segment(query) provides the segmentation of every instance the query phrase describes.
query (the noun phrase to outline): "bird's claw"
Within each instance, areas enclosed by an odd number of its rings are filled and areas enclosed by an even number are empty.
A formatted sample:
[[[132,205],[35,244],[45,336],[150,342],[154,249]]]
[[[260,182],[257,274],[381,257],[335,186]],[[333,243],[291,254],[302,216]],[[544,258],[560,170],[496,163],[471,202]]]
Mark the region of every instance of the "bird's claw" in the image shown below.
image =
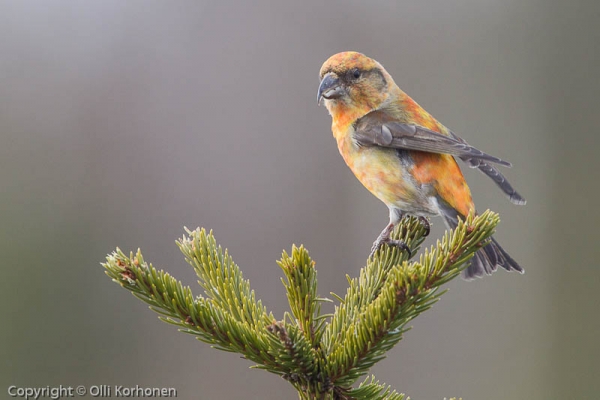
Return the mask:
[[[380,249],[383,244],[390,246],[394,246],[399,248],[403,251],[407,252],[410,259],[412,257],[412,253],[409,247],[404,241],[400,240],[394,240],[389,238],[387,239],[379,239],[374,242],[369,257],[369,259],[373,257],[376,252]]]
[[[427,218],[423,216],[419,216],[418,219],[418,220],[424,228],[425,230],[424,236],[428,236],[430,232],[430,224]]]

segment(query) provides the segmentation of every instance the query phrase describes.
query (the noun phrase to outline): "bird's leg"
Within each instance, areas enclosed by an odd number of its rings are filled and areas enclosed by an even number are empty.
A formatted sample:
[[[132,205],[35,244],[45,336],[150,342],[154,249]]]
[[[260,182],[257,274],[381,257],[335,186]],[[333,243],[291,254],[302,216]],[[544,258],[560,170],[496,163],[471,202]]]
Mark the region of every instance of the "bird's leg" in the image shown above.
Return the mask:
[[[428,236],[430,232],[430,224],[427,218],[423,216],[419,216],[418,219],[421,224],[425,229],[425,231],[424,236]]]
[[[373,244],[369,258],[371,258],[380,247],[385,244],[398,247],[403,250],[407,251],[410,257],[412,256],[411,252],[409,248],[404,241],[400,240],[394,240],[390,238],[391,233],[393,230],[395,225],[390,222],[383,230],[377,239]]]
[[[380,247],[385,244],[398,247],[403,250],[408,252],[410,258],[412,256],[411,252],[409,248],[404,241],[400,240],[394,240],[390,238],[390,236],[394,228],[401,219],[402,215],[401,211],[396,209],[390,209],[390,222],[382,231],[375,242],[373,244],[369,258],[371,258]]]

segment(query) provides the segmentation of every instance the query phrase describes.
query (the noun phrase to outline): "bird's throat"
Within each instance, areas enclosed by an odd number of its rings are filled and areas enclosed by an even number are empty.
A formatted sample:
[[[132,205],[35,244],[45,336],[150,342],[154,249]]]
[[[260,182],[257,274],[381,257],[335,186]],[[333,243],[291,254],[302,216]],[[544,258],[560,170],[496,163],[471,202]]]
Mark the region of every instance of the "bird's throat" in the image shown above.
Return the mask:
[[[358,107],[341,102],[337,102],[334,104],[328,104],[327,107],[329,112],[332,117],[332,131],[335,138],[339,141],[339,136],[344,135],[348,132],[352,124],[353,124],[360,118],[367,114],[372,109],[363,107]]]

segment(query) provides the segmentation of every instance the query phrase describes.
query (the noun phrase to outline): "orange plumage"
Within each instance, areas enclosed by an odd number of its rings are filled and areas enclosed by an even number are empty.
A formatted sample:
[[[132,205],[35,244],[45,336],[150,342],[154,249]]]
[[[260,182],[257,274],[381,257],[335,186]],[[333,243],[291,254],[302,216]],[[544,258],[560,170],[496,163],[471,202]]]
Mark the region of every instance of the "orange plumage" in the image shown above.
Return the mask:
[[[390,213],[390,222],[372,246],[372,255],[383,243],[401,245],[390,240],[390,234],[405,212],[422,217],[441,215],[450,228],[455,227],[459,217],[463,218],[475,208],[471,196],[470,190],[455,159],[460,158],[474,168],[478,168],[496,182],[515,204],[524,204],[525,200],[519,195],[492,164],[511,166],[507,162],[481,152],[470,146],[440,123],[397,86],[391,76],[377,61],[355,52],[343,52],[333,56],[324,63],[320,71],[321,81],[318,96],[320,102],[323,98],[332,119],[332,131],[343,159],[361,183],[373,194],[388,206]],[[478,252],[465,273],[466,279],[493,272],[499,265],[508,270],[522,271],[521,267],[494,241]]]

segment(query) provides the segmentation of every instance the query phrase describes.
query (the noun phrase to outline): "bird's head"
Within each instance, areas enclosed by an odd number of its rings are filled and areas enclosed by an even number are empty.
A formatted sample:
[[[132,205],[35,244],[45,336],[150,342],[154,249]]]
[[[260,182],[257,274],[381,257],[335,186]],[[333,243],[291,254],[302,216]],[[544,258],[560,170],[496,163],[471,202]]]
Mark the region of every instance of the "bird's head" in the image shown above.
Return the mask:
[[[360,53],[348,51],[336,54],[330,57],[322,66],[320,72],[320,84],[318,92],[318,104],[324,99],[325,105],[334,118],[338,115],[352,113],[359,117],[381,106],[390,96],[389,88],[394,84],[392,78],[378,62]]]

